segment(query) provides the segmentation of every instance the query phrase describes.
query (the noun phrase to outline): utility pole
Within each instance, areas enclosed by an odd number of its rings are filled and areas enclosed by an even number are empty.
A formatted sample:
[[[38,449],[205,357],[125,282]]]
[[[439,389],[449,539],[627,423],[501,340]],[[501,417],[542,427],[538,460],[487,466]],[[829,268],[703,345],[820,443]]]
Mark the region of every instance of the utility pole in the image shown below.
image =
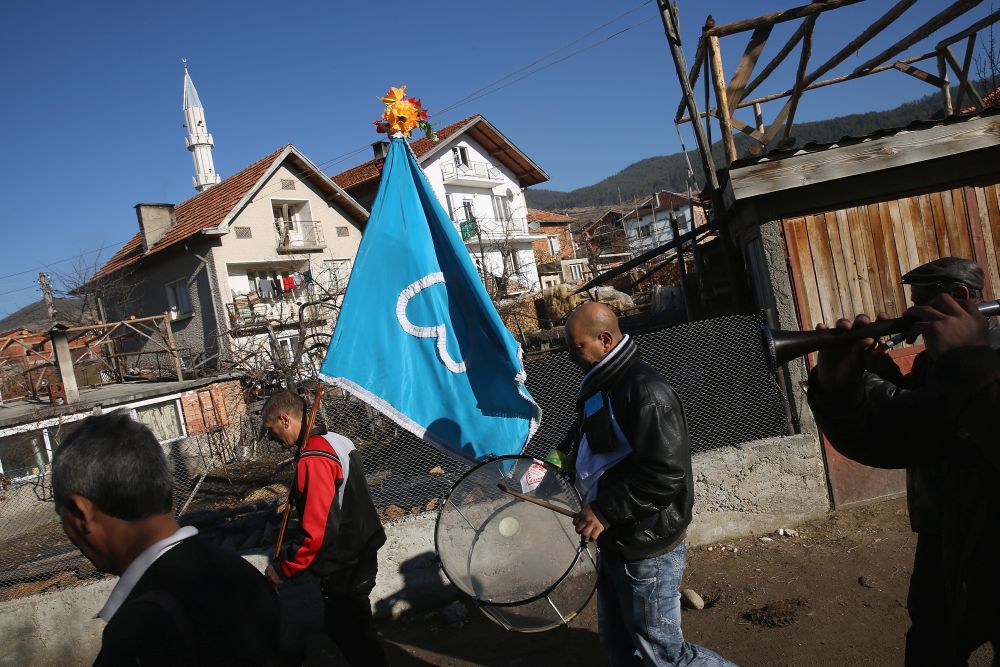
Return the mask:
[[[42,288],[44,300],[46,304],[49,319],[54,325],[56,311],[54,306],[51,286],[48,275],[44,272],[39,272],[39,281]]]
[[[700,154],[707,181],[713,193],[713,198],[719,198],[717,204],[721,204],[721,197],[719,191],[719,185],[711,152],[711,147],[700,119],[696,100],[688,76],[686,63],[681,46],[676,9],[668,0],[657,0],[665,32],[676,70],[678,79],[681,85],[688,111],[696,136]],[[721,205],[716,210],[721,213]]]

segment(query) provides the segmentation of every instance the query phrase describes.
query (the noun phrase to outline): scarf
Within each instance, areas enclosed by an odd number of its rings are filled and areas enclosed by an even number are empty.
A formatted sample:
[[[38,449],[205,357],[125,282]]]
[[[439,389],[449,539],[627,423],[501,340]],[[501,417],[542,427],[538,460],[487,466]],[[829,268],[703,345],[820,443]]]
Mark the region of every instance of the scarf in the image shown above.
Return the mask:
[[[626,335],[611,352],[586,374],[582,380],[577,404],[580,426],[577,436],[577,445],[582,435],[586,433],[588,445],[593,453],[600,454],[616,451],[617,445],[613,432],[609,402],[607,395],[610,390],[633,364],[636,358],[637,346],[630,336]]]

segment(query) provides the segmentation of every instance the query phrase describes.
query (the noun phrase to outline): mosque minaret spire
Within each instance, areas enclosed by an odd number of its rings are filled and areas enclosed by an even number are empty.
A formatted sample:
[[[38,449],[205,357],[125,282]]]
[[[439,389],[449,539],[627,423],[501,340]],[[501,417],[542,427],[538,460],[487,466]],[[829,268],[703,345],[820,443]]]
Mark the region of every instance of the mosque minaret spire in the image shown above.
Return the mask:
[[[212,136],[208,131],[206,122],[204,109],[192,80],[189,74],[186,60],[182,60],[184,67],[184,93],[183,106],[187,131],[186,146],[192,154],[195,170],[193,181],[195,188],[200,192],[206,190],[220,182],[220,177],[215,171],[212,153],[214,143]]]

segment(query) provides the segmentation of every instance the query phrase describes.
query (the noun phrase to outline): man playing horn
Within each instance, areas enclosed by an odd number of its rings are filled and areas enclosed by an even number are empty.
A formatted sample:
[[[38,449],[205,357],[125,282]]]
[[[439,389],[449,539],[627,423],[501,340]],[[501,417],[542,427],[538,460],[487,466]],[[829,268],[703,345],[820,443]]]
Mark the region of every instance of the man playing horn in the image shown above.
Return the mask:
[[[914,306],[905,315],[919,320],[912,333],[923,334],[927,349],[916,357],[911,373],[905,375],[868,340],[819,352],[818,364],[809,377],[809,403],[820,427],[840,453],[863,464],[881,468],[907,468],[908,506],[912,528],[918,536],[907,606],[912,623],[906,638],[906,665],[964,665],[972,651],[989,639],[1000,650],[1000,579],[995,563],[1000,540],[1000,459],[996,436],[985,420],[998,414],[998,356],[991,348],[1000,348],[1000,333],[975,310],[984,285],[984,271],[971,260],[948,257],[929,262],[904,275],[903,282],[910,285]],[[859,315],[853,324],[841,319],[836,326],[846,330],[869,323],[867,316]]]

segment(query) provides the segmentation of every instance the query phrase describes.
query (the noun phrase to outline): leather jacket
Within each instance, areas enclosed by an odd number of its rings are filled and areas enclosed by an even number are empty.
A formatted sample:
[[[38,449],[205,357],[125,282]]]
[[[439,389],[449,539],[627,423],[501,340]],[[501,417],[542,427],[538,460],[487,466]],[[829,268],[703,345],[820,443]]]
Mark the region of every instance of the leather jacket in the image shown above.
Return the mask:
[[[636,358],[606,392],[615,418],[633,451],[604,473],[599,480],[596,500],[592,503],[596,514],[606,528],[597,541],[602,553],[630,561],[652,557],[670,551],[682,540],[692,516],[694,493],[690,447],[686,420],[679,398],[674,390],[652,366]],[[580,442],[582,415],[578,415],[577,424],[568,436],[569,463],[573,461]],[[572,472],[575,463],[565,467]]]

